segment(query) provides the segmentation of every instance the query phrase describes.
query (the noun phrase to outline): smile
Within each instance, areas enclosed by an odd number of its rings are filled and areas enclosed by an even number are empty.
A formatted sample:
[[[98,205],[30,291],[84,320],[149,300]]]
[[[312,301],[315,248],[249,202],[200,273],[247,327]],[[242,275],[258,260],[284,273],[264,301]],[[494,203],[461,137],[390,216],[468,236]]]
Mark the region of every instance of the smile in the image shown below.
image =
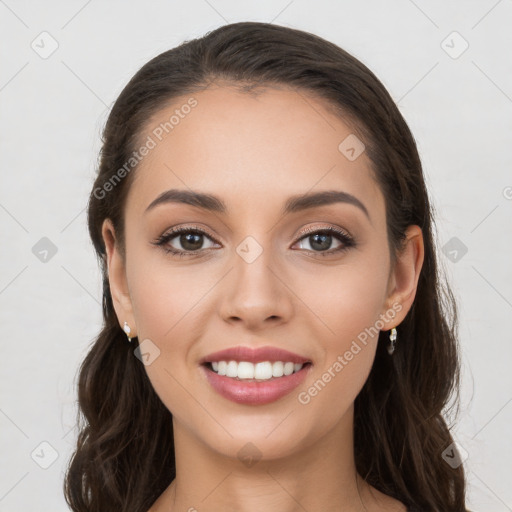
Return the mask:
[[[291,362],[277,361],[273,362],[265,361],[254,363],[246,361],[242,361],[238,362],[233,360],[229,361],[220,360],[211,363],[211,369],[219,375],[241,380],[262,381],[266,381],[275,378],[280,378],[284,376],[288,376],[301,370],[304,364]]]
[[[265,361],[254,364],[246,361],[219,361],[215,362],[202,364],[200,368],[211,388],[222,397],[238,404],[253,405],[262,405],[275,402],[289,394],[305,380],[312,366],[310,362],[304,364],[278,361],[273,362]],[[220,374],[224,370],[233,376]]]

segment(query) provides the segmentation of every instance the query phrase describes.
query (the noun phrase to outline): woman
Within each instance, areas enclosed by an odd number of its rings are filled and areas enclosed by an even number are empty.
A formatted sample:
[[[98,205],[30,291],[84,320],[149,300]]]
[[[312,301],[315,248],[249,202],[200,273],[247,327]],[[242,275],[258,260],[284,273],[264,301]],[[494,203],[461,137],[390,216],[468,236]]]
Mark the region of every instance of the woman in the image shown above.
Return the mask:
[[[386,89],[364,65],[337,46],[311,34],[267,23],[243,22],[222,27],[153,58],[131,79],[114,105],[105,128],[99,172],[90,195],[88,215],[90,233],[103,273],[103,328],[81,367],[78,385],[80,436],[65,479],[65,497],[74,511],[386,511],[465,511],[465,482],[462,464],[448,464],[442,453],[455,446],[442,412],[459,384],[455,305],[449,287],[438,277],[431,210],[414,139]]]

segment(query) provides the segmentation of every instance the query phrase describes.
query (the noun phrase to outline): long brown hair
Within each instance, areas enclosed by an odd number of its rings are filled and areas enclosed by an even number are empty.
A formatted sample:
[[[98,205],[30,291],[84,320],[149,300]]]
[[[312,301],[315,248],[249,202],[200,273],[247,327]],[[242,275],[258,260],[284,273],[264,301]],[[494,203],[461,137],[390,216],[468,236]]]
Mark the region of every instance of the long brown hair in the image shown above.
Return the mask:
[[[376,357],[370,375],[355,402],[354,436],[356,468],[364,479],[380,491],[422,511],[465,512],[465,478],[462,464],[453,469],[441,455],[454,440],[443,416],[459,405],[459,370],[456,307],[452,292],[439,271],[433,234],[433,214],[415,141],[406,123],[386,89],[365,65],[336,45],[309,33],[268,23],[244,22],[226,25],[154,57],[134,75],[115,102],[104,128],[99,170],[88,202],[88,227],[103,275],[103,327],[78,371],[78,441],[66,472],[64,491],[67,502],[75,512],[146,512],[175,477],[172,417],[155,392],[140,361],[133,355],[134,343],[128,344],[115,313],[110,292],[101,227],[105,218],[112,219],[120,251],[124,254],[124,205],[137,165],[112,187],[106,187],[132,157],[144,127],[153,114],[179,96],[204,89],[214,81],[225,81],[246,91],[262,86],[287,86],[320,98],[346,121],[350,120],[365,144],[373,172],[384,194],[390,252],[396,256],[408,225],[418,224],[423,231],[425,254],[414,303],[398,329],[399,343],[392,358],[386,352],[386,333],[380,333]]]

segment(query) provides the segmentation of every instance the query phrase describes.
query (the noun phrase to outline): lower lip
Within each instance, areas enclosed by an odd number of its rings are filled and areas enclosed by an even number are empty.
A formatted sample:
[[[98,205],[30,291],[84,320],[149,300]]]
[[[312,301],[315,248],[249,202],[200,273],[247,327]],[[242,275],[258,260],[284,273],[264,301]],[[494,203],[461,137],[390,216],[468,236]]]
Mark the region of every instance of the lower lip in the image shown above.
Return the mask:
[[[255,405],[260,405],[273,402],[288,394],[296,388],[304,381],[312,364],[307,364],[299,371],[290,375],[259,382],[255,381],[249,382],[219,375],[205,366],[202,367],[207,379],[213,388],[222,396],[232,401],[240,404]]]

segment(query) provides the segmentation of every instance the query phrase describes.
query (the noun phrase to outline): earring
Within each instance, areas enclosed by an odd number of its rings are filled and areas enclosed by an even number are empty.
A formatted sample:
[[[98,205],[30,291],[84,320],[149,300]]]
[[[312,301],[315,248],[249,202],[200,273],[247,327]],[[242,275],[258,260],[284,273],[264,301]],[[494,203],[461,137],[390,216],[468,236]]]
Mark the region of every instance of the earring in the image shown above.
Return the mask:
[[[394,326],[391,330],[389,337],[390,341],[387,348],[388,354],[391,355],[394,353],[396,347],[397,331],[395,327]]]
[[[131,329],[126,321],[124,323],[123,329],[127,336],[129,342],[133,341],[132,340],[132,338],[130,336]]]

